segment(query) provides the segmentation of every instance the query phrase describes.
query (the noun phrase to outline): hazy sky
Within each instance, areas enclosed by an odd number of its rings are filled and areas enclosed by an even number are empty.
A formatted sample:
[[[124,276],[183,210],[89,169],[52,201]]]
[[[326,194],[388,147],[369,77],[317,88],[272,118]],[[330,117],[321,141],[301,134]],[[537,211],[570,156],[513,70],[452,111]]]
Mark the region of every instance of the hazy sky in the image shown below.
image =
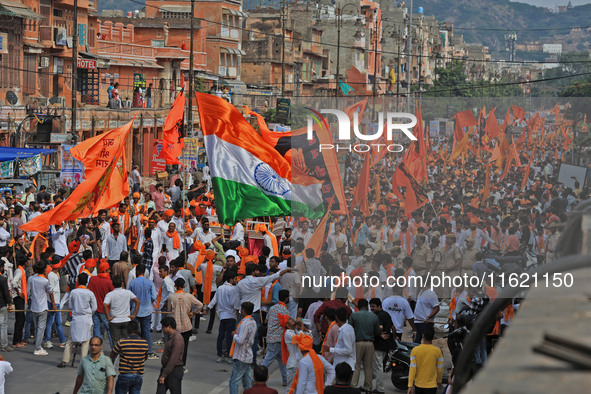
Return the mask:
[[[569,0],[509,0],[512,1],[519,2],[539,6],[553,7],[557,5],[568,5]],[[574,6],[586,4],[591,3],[591,0],[570,0],[572,4]]]

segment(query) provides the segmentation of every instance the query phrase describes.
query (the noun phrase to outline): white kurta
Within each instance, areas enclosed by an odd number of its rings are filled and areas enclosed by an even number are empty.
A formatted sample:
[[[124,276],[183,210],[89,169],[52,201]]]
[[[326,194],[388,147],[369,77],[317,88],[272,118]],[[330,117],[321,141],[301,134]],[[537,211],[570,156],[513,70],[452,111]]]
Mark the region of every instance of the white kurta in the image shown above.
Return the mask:
[[[88,289],[79,287],[66,294],[61,302],[64,304],[69,301],[72,311],[71,336],[72,342],[84,342],[88,340],[92,337],[92,331],[93,323],[92,316],[97,308],[97,302],[94,293]]]

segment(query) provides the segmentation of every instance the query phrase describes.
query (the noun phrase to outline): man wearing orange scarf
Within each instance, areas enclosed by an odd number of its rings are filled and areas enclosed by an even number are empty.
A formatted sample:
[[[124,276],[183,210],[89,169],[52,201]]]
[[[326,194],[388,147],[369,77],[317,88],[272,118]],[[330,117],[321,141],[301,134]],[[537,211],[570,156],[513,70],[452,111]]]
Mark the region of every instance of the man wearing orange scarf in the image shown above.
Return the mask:
[[[257,324],[252,315],[254,308],[254,304],[250,302],[243,302],[241,305],[241,313],[242,319],[239,323],[233,337],[233,341],[230,350],[229,355],[233,360],[233,365],[232,372],[229,383],[230,390],[230,394],[238,394],[241,381],[245,390],[252,387],[251,369],[251,365],[253,361],[253,355],[252,346],[255,340],[255,336],[257,328]]]
[[[285,329],[280,325],[279,315],[290,315],[286,305],[289,301],[289,290],[279,290],[279,302],[270,308],[267,315],[267,351],[261,365],[269,368],[273,361],[277,360],[281,374],[284,387],[287,383],[287,376],[285,366],[282,357],[282,339]]]
[[[298,368],[288,393],[291,394],[323,394],[325,386],[332,384],[335,377],[335,371],[333,366],[321,356],[317,355],[313,348],[313,340],[311,336],[305,334],[301,334],[292,338],[292,343],[297,343],[299,348],[303,355],[302,359],[298,362]],[[323,377],[326,372],[326,378]]]
[[[288,315],[278,315],[280,324],[285,330],[283,335],[281,344],[282,348],[282,357],[286,368],[287,376],[287,385],[286,394],[288,394],[295,376],[299,362],[303,357],[298,345],[299,344],[293,342],[293,338],[301,334],[310,335],[308,328],[300,321],[296,323],[295,320]]]
[[[181,247],[182,246],[180,236],[176,229],[176,225],[171,221],[168,225],[168,230],[164,235],[164,240],[163,244],[166,245],[171,260],[177,258],[182,250]]]

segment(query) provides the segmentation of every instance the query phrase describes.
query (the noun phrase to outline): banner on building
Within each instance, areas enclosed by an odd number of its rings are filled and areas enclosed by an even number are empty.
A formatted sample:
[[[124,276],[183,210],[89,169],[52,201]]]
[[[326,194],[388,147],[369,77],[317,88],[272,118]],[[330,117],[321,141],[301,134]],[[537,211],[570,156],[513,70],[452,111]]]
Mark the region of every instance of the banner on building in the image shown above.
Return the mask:
[[[429,133],[431,137],[439,137],[440,133],[440,122],[436,120],[432,120],[434,121],[430,121]]]
[[[181,161],[188,171],[192,172],[196,172],[198,167],[199,161],[199,146],[197,138],[184,138],[184,143],[185,145],[181,157]]]
[[[61,170],[60,179],[62,187],[75,187],[81,183],[85,180],[84,165],[79,161],[73,158],[70,153],[70,149],[74,146],[72,145],[60,145],[61,166]]]
[[[150,171],[150,175],[156,175],[157,172],[166,171],[166,164],[164,156],[162,139],[158,139],[160,140],[155,140],[153,147],[152,153],[152,157]]]
[[[13,178],[14,172],[14,161],[7,161],[3,162],[0,162],[0,178]]]
[[[32,156],[23,160],[19,160],[19,172],[20,176],[31,176],[37,173],[42,171],[42,163],[41,154],[37,154],[39,155]]]

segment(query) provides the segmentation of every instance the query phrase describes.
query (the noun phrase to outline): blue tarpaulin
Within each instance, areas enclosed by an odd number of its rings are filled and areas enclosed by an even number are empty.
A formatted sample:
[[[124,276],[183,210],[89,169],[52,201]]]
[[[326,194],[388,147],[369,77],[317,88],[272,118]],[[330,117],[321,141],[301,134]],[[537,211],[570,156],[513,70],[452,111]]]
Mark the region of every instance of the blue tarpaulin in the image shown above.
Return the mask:
[[[0,147],[0,162],[28,158],[40,154],[50,154],[56,151],[52,149],[42,149],[26,148],[4,147]]]

